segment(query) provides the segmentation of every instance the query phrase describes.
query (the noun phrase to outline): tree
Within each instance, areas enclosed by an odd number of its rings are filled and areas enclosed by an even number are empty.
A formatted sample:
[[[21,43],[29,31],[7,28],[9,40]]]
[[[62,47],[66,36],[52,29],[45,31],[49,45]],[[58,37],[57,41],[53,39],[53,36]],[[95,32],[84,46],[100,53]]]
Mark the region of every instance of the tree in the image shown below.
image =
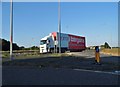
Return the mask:
[[[1,39],[0,37],[0,51],[2,48],[2,51],[9,51],[10,49],[10,41],[8,41],[4,39]],[[19,47],[16,43],[13,43],[13,50],[39,50],[39,47],[35,46],[29,47],[30,48],[26,48],[23,46]]]
[[[107,42],[105,42],[104,47],[105,48],[111,48]]]
[[[40,49],[36,46],[32,46],[31,49],[34,50],[38,50]]]
[[[22,46],[18,48],[21,50],[24,50],[25,48],[26,47]]]
[[[8,41],[4,39],[0,39],[0,42],[2,42],[2,44],[0,43],[2,46],[2,50],[5,51],[9,51],[10,49],[10,41]],[[15,43],[13,43],[13,50],[19,50],[19,46]]]
[[[2,39],[2,50],[4,51],[6,51],[10,50],[10,42],[4,39]]]
[[[13,43],[13,50],[19,50],[19,46],[15,43]]]

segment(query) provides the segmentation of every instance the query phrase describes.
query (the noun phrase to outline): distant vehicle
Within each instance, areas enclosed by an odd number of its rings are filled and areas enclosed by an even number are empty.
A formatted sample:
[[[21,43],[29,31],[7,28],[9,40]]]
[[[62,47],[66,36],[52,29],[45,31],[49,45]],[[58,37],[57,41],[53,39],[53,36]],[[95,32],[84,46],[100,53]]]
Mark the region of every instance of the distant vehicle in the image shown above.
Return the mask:
[[[57,32],[53,32],[51,33],[47,36],[46,36],[40,40],[40,53],[46,53],[53,52],[51,53],[55,52],[59,52],[59,43],[61,47],[61,52],[70,51],[75,51],[73,52],[77,51],[75,52],[80,51],[82,51],[86,49],[85,38],[85,37],[68,34],[62,33],[60,35],[60,42],[59,39],[59,33]]]

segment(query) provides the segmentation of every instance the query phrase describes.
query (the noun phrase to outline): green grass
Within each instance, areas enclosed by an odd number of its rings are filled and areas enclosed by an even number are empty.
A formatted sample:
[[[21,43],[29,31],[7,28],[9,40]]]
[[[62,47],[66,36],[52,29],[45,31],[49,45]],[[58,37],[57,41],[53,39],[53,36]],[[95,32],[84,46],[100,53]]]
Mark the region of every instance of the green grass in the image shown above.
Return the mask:
[[[9,58],[10,57],[10,53],[8,52],[2,52],[2,58]]]
[[[58,58],[63,56],[69,56],[68,54],[64,53],[59,54],[59,53],[48,53],[48,54],[41,54],[37,52],[35,53],[35,52],[31,52],[31,53],[30,52],[27,52],[26,54],[25,52],[20,53],[18,52],[17,54],[16,53],[13,53],[13,58],[15,58],[15,59],[44,58],[44,57],[55,57]],[[2,52],[2,58],[3,58],[3,60],[5,59],[5,60],[8,59],[9,60],[10,59],[10,54],[9,51],[4,51]],[[25,54],[24,54],[25,53]]]

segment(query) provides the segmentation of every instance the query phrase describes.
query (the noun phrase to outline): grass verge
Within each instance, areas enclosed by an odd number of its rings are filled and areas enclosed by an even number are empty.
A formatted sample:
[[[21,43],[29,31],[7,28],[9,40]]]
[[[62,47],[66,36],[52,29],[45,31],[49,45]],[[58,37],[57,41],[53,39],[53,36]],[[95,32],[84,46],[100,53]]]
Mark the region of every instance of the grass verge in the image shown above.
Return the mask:
[[[120,48],[113,48],[111,49],[102,49],[101,52],[102,53],[114,56],[120,56]]]

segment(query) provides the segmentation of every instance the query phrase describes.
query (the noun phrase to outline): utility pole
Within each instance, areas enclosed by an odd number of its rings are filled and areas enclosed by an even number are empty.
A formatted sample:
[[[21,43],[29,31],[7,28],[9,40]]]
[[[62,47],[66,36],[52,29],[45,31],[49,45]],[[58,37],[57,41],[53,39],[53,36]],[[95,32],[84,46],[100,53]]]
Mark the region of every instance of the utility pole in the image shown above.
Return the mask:
[[[112,32],[111,34],[111,50],[112,48]]]
[[[57,38],[59,38],[58,42],[59,40],[59,53],[61,53],[61,17],[60,4],[60,0],[58,2],[59,6],[58,4],[58,24],[59,22],[58,27],[59,37]]]
[[[13,37],[13,4],[12,0],[10,0],[10,60],[12,60],[13,54],[12,53],[12,49]]]

